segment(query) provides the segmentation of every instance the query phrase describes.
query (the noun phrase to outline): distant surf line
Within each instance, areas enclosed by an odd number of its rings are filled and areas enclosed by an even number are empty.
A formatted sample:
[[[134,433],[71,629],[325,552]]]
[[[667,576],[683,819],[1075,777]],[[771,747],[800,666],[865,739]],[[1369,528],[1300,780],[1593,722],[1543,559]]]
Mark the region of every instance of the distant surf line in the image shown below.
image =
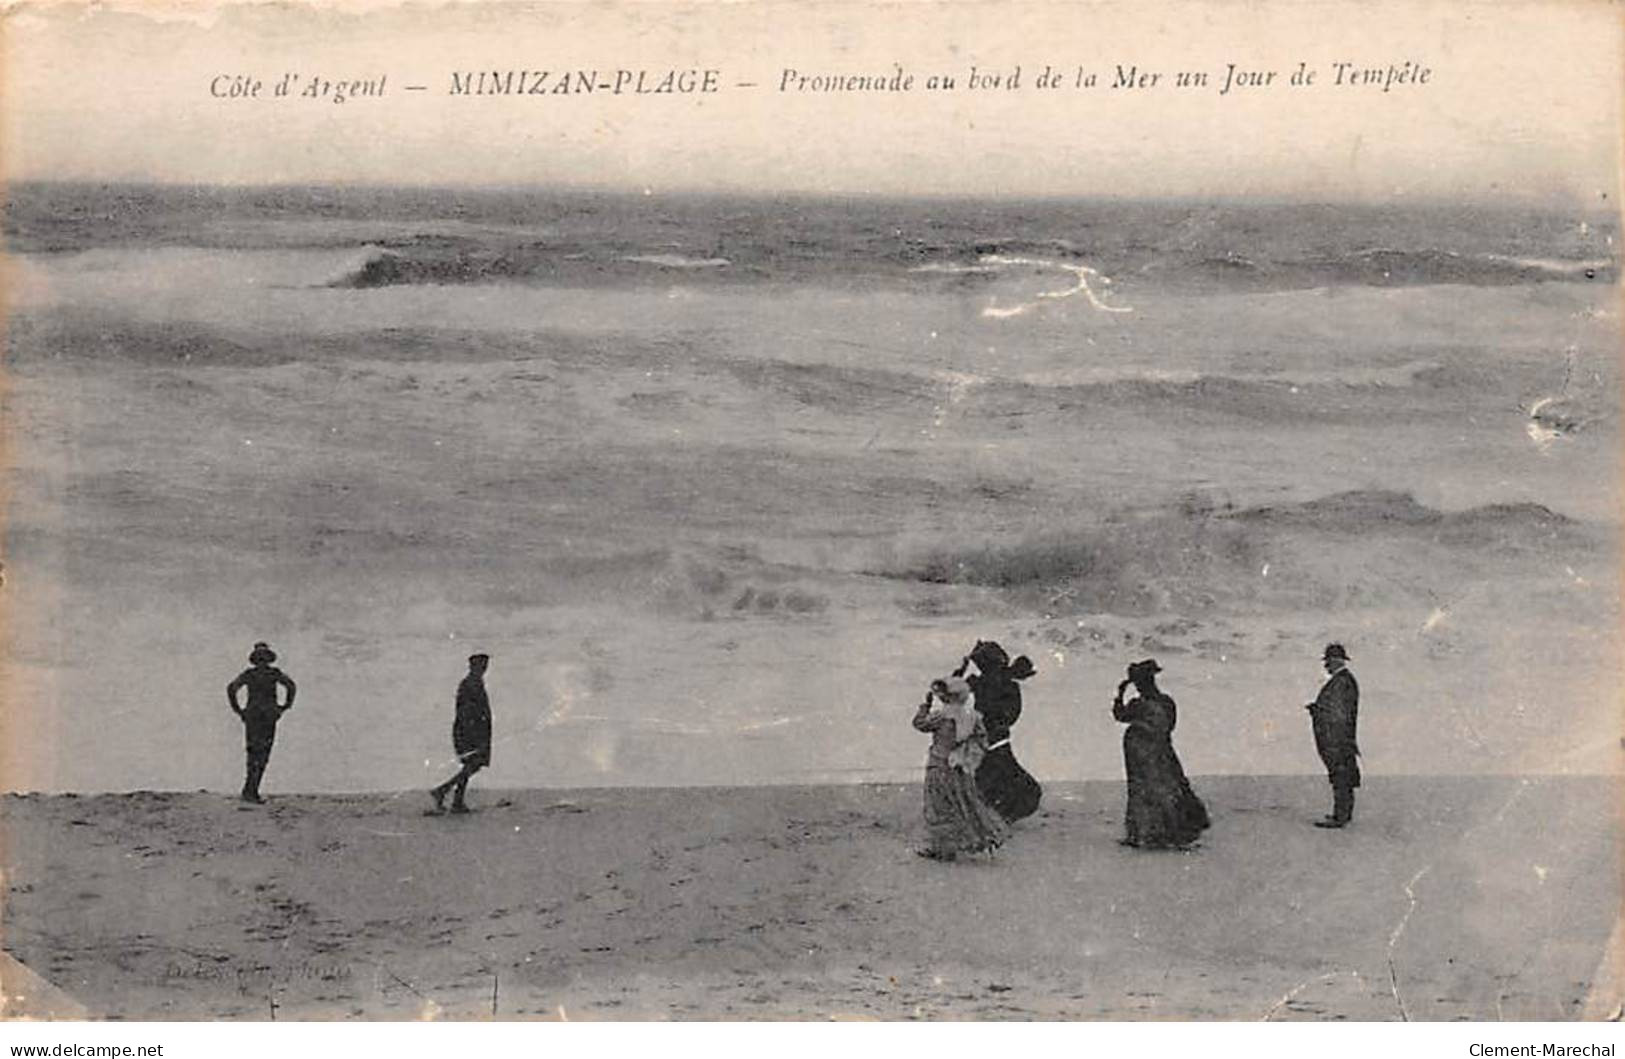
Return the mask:
[[[1091,286],[1090,277],[1097,277],[1109,285],[1110,280],[1093,267],[1041,258],[1015,257],[1000,255],[984,255],[980,260],[984,265],[1026,267],[1064,271],[1073,274],[1075,281],[1074,286],[1065,290],[1040,292],[1035,296],[1040,299],[1065,299],[1082,293],[1094,309],[1104,312],[1125,313],[1134,311],[1132,306],[1116,306],[1106,303]],[[1036,300],[1011,307],[985,306],[981,315],[985,318],[1007,318],[1022,315],[1039,305]]]

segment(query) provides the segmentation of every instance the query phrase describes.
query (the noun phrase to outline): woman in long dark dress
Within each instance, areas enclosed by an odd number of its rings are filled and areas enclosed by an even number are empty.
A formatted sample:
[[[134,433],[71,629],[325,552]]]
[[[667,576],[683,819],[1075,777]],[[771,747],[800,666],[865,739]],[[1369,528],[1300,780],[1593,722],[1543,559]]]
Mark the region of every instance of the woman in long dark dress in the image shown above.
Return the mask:
[[[1038,809],[1043,787],[1016,761],[1010,741],[1010,731],[1022,712],[1022,695],[1018,682],[1034,674],[1031,660],[1022,655],[1012,663],[1004,649],[996,642],[978,640],[961,669],[963,673],[974,667],[967,680],[974,694],[975,708],[982,716],[988,742],[987,752],[976,772],[976,784],[984,800],[1009,823],[1028,817]]]
[[[1128,679],[1119,684],[1113,704],[1113,717],[1127,725],[1123,742],[1127,787],[1124,844],[1142,848],[1182,848],[1192,844],[1211,823],[1204,805],[1192,790],[1170,739],[1177,720],[1176,702],[1157,687],[1155,676],[1162,668],[1150,658],[1128,666]],[[1131,683],[1138,696],[1125,704],[1123,695]]]

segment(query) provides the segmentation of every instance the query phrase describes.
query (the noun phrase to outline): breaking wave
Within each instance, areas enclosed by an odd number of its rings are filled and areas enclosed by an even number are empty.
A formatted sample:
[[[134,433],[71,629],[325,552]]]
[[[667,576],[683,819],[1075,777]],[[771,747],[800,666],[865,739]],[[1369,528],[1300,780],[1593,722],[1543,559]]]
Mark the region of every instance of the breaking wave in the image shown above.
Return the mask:
[[[1155,282],[1249,290],[1286,290],[1346,286],[1508,285],[1557,282],[1614,283],[1620,274],[1617,260],[1601,258],[1567,260],[1489,253],[1371,248],[1323,257],[1268,258],[1255,254],[1155,250],[1087,255],[1067,240],[932,246],[926,258],[854,239],[850,245],[820,245],[794,240],[775,246],[758,243],[713,253],[639,249],[581,242],[507,241],[494,237],[476,240],[427,239],[365,248],[365,256],[339,275],[319,277],[316,285],[359,288],[399,285],[558,281],[582,276],[635,278],[677,271],[694,278],[823,279],[836,282],[991,284],[1020,274],[1059,274],[1070,282],[1023,298],[990,302],[983,315],[992,318],[1024,315],[1046,302],[1078,297],[1100,312],[1124,313],[1134,311],[1113,284]]]
[[[1455,571],[1471,568],[1493,554],[1584,549],[1594,542],[1583,524],[1535,503],[1490,504],[1456,512],[1435,509],[1400,491],[1350,491],[1303,502],[1241,508],[1192,501],[1157,509],[1111,516],[1097,524],[982,543],[926,546],[869,573],[897,580],[998,589],[1049,611],[1061,606],[1084,612],[1142,614],[1176,609],[1191,612],[1290,595],[1295,602],[1361,599],[1369,603],[1377,595],[1428,593],[1432,577],[1448,581]],[[1361,584],[1350,584],[1335,566],[1322,570],[1324,557],[1358,546],[1365,565]]]
[[[1354,285],[1614,283],[1619,275],[1617,216],[1569,209],[1488,209],[1439,205],[1220,204],[1112,201],[785,199],[718,195],[624,195],[509,189],[275,187],[245,189],[23,184],[11,190],[0,216],[13,252],[51,254],[110,247],[186,247],[208,250],[364,250],[368,257],[339,278],[317,270],[291,281],[300,285],[367,286],[637,278],[649,283],[677,270],[693,283],[817,281],[865,285],[881,280],[903,285],[998,283],[1023,260],[1047,271],[1077,271],[1103,304],[1133,304],[1132,286],[1144,282],[1249,290]],[[1106,297],[1108,275],[1126,292],[1121,303]],[[1062,287],[1054,296],[1088,296]]]
[[[673,253],[625,255],[622,260],[634,263],[652,265],[662,268],[675,269],[694,269],[727,268],[731,263],[727,258],[719,257],[695,258]]]

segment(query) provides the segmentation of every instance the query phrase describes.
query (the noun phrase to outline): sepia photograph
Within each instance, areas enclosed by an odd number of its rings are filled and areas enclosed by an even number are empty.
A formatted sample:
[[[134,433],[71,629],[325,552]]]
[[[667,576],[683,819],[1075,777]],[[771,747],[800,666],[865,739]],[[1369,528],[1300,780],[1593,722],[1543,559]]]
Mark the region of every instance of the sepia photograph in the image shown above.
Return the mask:
[[[1616,1022],[1625,1001],[1622,895],[1620,170],[1624,13],[1618,3],[919,1],[21,4],[0,7],[0,356],[0,1016],[94,1022],[527,1021]]]

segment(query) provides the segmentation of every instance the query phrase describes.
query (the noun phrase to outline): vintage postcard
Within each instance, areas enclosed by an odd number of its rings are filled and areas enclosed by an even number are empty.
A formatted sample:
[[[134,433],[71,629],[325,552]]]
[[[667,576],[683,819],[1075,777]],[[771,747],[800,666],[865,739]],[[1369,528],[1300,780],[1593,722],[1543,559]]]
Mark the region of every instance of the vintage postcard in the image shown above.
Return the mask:
[[[1582,1020],[1620,1018],[1620,5],[1614,3],[580,2],[450,4],[14,3],[4,8],[0,138],[5,177],[0,652],[4,1013],[11,1018],[166,1019]]]

